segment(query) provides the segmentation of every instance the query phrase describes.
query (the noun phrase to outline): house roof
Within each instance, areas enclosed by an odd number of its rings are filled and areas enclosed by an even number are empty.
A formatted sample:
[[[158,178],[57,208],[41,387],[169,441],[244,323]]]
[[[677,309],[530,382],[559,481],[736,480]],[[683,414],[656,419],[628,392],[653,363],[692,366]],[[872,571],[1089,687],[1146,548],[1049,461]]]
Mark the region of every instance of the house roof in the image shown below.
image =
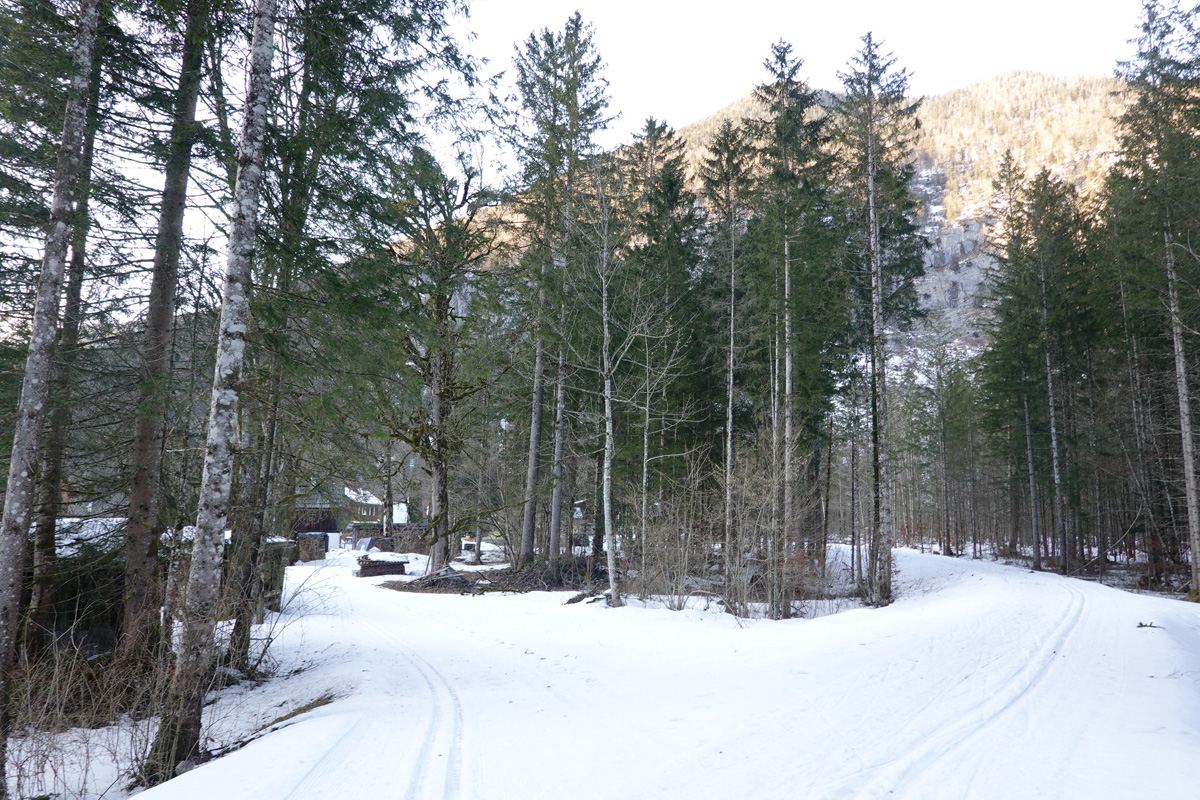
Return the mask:
[[[360,488],[353,488],[346,486],[343,490],[346,497],[353,502],[364,505],[382,506],[382,501],[372,493],[367,490]]]

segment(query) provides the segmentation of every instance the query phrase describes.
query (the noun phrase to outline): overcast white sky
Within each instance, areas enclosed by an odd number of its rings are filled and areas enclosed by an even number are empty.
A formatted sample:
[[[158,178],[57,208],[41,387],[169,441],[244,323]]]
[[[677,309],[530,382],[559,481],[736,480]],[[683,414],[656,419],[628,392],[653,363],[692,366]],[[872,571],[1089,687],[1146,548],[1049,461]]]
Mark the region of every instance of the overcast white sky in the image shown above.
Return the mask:
[[[649,114],[678,127],[699,120],[750,91],[765,75],[762,64],[771,43],[784,38],[804,60],[803,75],[816,88],[837,88],[836,74],[856,50],[861,36],[870,29],[896,55],[899,65],[909,68],[914,95],[934,94],[961,87],[1006,70],[1027,69],[1059,74],[1111,75],[1116,62],[1133,53],[1129,40],[1136,36],[1142,0],[1003,0],[987,3],[886,0],[727,0],[719,3],[706,0],[472,0],[470,26],[478,36],[468,49],[491,62],[492,70],[510,69],[514,44],[543,27],[559,30],[575,9],[595,28],[594,41],[606,64],[613,110],[621,114],[603,145],[627,141]]]

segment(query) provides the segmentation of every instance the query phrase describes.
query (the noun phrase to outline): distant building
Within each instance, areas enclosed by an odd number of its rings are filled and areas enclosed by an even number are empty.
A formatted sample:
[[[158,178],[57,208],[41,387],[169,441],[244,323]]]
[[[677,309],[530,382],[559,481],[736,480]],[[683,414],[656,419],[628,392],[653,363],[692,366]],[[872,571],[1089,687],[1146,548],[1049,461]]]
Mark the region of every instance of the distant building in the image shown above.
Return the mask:
[[[296,520],[293,530],[297,533],[336,532],[344,530],[352,522],[380,521],[382,502],[369,491],[343,482],[329,482],[312,487],[296,500]]]
[[[384,502],[370,491],[347,482],[331,483],[314,486],[296,502],[296,520],[293,530],[295,534],[310,533],[346,533],[353,526],[361,527],[371,525],[382,528]],[[408,506],[403,502],[392,505],[392,522],[396,525],[406,525],[409,521]]]

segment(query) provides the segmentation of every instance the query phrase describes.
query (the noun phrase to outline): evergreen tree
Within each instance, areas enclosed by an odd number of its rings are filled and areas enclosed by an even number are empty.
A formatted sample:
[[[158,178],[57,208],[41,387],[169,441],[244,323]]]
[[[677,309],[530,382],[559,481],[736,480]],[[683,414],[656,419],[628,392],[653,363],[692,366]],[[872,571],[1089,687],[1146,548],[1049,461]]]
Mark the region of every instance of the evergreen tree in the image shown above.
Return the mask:
[[[71,25],[52,4],[27,0],[7,0],[0,5],[0,181],[0,232],[5,250],[0,275],[0,304],[7,308],[26,306],[31,274],[36,274],[36,241],[49,216],[46,200],[47,190],[54,178],[55,154],[63,121],[63,106],[58,98],[70,79],[72,53],[69,46]]]
[[[644,337],[639,355],[635,356],[643,375],[639,402],[642,432],[639,549],[643,557],[642,573],[646,573],[645,559],[651,512],[650,495],[661,478],[652,477],[652,465],[661,474],[665,460],[675,461],[673,450],[683,450],[693,439],[680,429],[693,423],[700,412],[700,398],[710,392],[699,374],[705,369],[704,334],[699,324],[703,312],[700,294],[693,280],[700,256],[701,222],[693,192],[688,187],[682,142],[666,124],[650,117],[622,156],[632,233],[628,257],[631,269],[646,275],[662,292],[665,325]],[[676,445],[667,445],[668,434]]]
[[[781,617],[791,611],[783,568],[785,551],[807,535],[812,542],[815,531],[801,531],[797,482],[801,475],[811,480],[819,429],[832,387],[828,379],[832,344],[840,334],[844,290],[830,279],[834,262],[831,249],[830,209],[827,202],[831,163],[825,151],[827,116],[818,113],[818,94],[798,78],[802,60],[792,57],[792,46],[782,41],[772,45],[771,57],[764,62],[770,79],[756,89],[755,96],[764,109],[764,119],[746,121],[757,145],[760,170],[756,200],[757,216],[752,229],[756,263],[761,265],[758,290],[773,338],[765,349],[773,354],[769,368],[771,392],[772,461],[778,463],[782,486],[779,510],[771,515],[780,521],[768,549],[775,578],[771,581],[772,613]],[[802,440],[806,456],[803,470],[796,465]],[[806,494],[816,488],[808,484]]]
[[[741,571],[734,514],[734,462],[735,374],[739,344],[737,334],[739,287],[739,268],[748,209],[747,198],[750,186],[751,154],[744,130],[726,119],[718,130],[709,148],[710,153],[701,164],[700,177],[715,229],[713,236],[714,271],[727,280],[724,307],[727,324],[725,347],[724,502],[724,537],[723,550],[727,588]]]
[[[1196,10],[1182,11],[1174,1],[1146,2],[1137,55],[1122,71],[1133,92],[1133,101],[1120,120],[1119,159],[1108,185],[1110,213],[1116,244],[1134,276],[1140,276],[1152,294],[1165,294],[1174,370],[1175,398],[1178,414],[1188,537],[1191,552],[1193,592],[1200,583],[1200,502],[1194,454],[1193,416],[1186,331],[1194,326],[1195,310],[1188,302],[1183,287],[1194,283],[1200,263],[1190,243],[1200,234],[1200,207],[1194,187],[1200,175],[1198,163],[1200,108],[1196,90],[1200,82],[1200,49],[1196,32]],[[1156,267],[1157,276],[1144,270],[1149,264]],[[1152,305],[1145,312],[1155,313]]]
[[[498,248],[496,217],[488,222],[486,211],[495,198],[486,188],[474,186],[479,174],[463,160],[461,179],[448,176],[430,153],[417,147],[399,190],[397,230],[401,238],[387,267],[394,301],[401,310],[394,330],[400,335],[393,371],[398,385],[421,385],[414,405],[403,410],[389,429],[390,438],[406,443],[423,461],[431,477],[430,528],[426,536],[431,545],[430,573],[448,564],[448,542],[471,518],[471,514],[452,512],[450,500],[451,468],[463,450],[466,437],[463,418],[469,414],[476,395],[490,386],[496,375],[490,359],[480,352],[485,330],[495,322],[495,300],[499,271],[485,266]]]
[[[577,13],[568,19],[562,33],[546,28],[529,36],[515,57],[520,113],[506,125],[521,162],[525,188],[521,208],[530,223],[532,246],[525,260],[532,268],[534,347],[533,386],[526,479],[526,489],[519,564],[527,566],[533,561],[537,495],[540,482],[541,446],[545,384],[546,328],[557,321],[553,309],[559,309],[559,327],[563,306],[549,296],[548,286],[553,283],[554,273],[565,266],[568,239],[574,224],[574,209],[583,163],[595,152],[594,135],[607,126],[607,82],[601,77],[602,61],[592,42],[592,30]],[[556,465],[561,459],[565,395],[561,387],[566,352],[559,352],[559,389],[556,393]],[[561,510],[551,515],[561,520]]]
[[[209,32],[210,3],[206,0],[187,0],[182,38],[181,67],[173,101],[173,108],[147,312],[144,349],[145,366],[137,410],[131,464],[130,508],[125,551],[126,574],[123,643],[126,653],[143,655],[155,646],[161,597],[158,591],[158,540],[161,534],[158,510],[166,404],[172,359],[171,338],[192,148],[198,137],[196,111],[201,85],[201,61]]]
[[[852,269],[858,272],[867,301],[865,318],[871,366],[874,475],[874,536],[872,559],[872,599],[879,604],[891,601],[891,550],[895,536],[889,466],[886,360],[887,341],[886,320],[903,320],[916,312],[912,280],[922,273],[922,241],[913,220],[913,205],[908,189],[913,173],[911,153],[919,122],[916,116],[919,103],[909,102],[907,70],[895,68],[896,59],[883,51],[870,32],[862,38],[863,46],[840,75],[845,90],[835,107],[835,141],[845,170],[846,205],[853,221],[857,244],[852,253]]]
[[[1028,250],[1030,236],[1025,207],[1028,183],[1012,152],[1007,151],[1001,161],[992,204],[994,223],[989,238],[1000,269],[990,277],[992,287],[993,319],[989,346],[981,358],[981,382],[990,407],[1000,418],[991,423],[996,429],[1008,423],[1024,434],[1020,436],[1023,446],[1031,514],[1030,532],[1035,566],[1041,567],[1041,534],[1039,522],[1033,411],[1037,411],[1040,421],[1043,394],[1037,391],[1036,377],[1042,369],[1037,358],[1040,349],[1042,324],[1034,315],[1039,306],[1040,287],[1024,264],[1022,254]]]

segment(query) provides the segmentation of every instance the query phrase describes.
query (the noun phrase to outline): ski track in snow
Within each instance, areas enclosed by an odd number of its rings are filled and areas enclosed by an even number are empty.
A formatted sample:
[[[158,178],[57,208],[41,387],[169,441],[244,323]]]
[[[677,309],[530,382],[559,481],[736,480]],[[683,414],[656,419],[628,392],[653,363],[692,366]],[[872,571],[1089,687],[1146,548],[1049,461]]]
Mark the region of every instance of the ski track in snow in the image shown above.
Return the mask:
[[[360,623],[409,658],[410,663],[428,691],[430,699],[429,719],[413,773],[404,796],[405,800],[421,800],[425,798],[444,798],[448,800],[457,800],[462,797],[461,786],[463,746],[463,714],[461,701],[454,687],[439,670],[391,631],[378,624],[364,620]]]
[[[1004,716],[1020,710],[1028,695],[1036,690],[1050,671],[1062,660],[1060,655],[1079,625],[1087,605],[1086,593],[1065,581],[1058,589],[1067,596],[1062,615],[1045,634],[1043,642],[1024,664],[989,695],[985,695],[978,703],[958,711],[950,724],[945,724],[946,708],[936,709],[925,731],[915,740],[910,740],[900,757],[873,770],[868,783],[852,796],[860,800],[874,800],[888,794],[895,795],[898,789],[907,787],[925,777],[943,775],[949,763],[955,761],[974,739],[986,731]]]
[[[286,800],[299,800],[323,796],[336,796],[337,790],[353,780],[358,770],[353,756],[360,751],[364,742],[371,742],[378,733],[378,720],[364,714],[337,740],[286,796]]]

